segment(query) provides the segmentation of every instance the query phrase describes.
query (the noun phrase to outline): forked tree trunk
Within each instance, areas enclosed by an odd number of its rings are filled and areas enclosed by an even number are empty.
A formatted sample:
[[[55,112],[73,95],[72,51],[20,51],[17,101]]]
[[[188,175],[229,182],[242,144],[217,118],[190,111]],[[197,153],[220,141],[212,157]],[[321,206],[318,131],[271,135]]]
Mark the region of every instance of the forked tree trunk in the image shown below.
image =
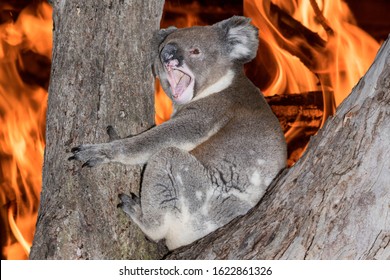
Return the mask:
[[[36,232],[30,258],[37,259],[147,259],[160,257],[156,245],[146,241],[142,233],[116,207],[118,202],[117,193],[124,192],[137,191],[141,171],[140,167],[131,167],[115,164],[89,169],[80,167],[79,163],[66,161],[71,147],[84,143],[108,142],[106,127],[111,124],[121,136],[139,133],[153,125],[153,104],[154,82],[151,70],[152,35],[159,27],[164,1],[107,1],[53,0],[54,28],[54,43],[47,118],[47,135],[43,174],[43,184]]]
[[[369,71],[353,90],[351,94],[339,107],[335,116],[329,119],[325,125],[311,141],[303,157],[291,168],[281,174],[258,205],[244,217],[237,218],[228,225],[191,245],[177,250],[167,257],[171,259],[390,259],[390,38],[383,45]]]

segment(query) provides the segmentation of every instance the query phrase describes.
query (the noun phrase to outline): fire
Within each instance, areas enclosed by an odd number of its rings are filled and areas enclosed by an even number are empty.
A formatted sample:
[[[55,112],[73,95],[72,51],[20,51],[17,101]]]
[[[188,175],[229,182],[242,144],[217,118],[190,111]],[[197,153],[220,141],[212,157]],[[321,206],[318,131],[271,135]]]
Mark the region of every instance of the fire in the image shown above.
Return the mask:
[[[158,79],[156,79],[155,86],[155,122],[157,125],[160,124],[169,119],[173,111],[172,102],[167,95],[166,95],[161,86]]]
[[[33,4],[22,10],[16,20],[12,16],[12,6],[9,7],[10,20],[0,25],[0,181],[0,195],[2,228],[2,256],[8,259],[23,259],[27,257],[32,243],[38,210],[44,147],[45,116],[47,100],[47,90],[39,86],[26,83],[20,73],[24,71],[27,66],[21,56],[29,51],[40,55],[48,60],[51,60],[52,36],[51,7],[45,2]]]
[[[341,0],[324,0],[320,1],[310,0],[277,0],[273,1],[267,0],[244,0],[244,14],[252,18],[253,22],[260,30],[260,46],[262,53],[256,58],[261,69],[265,71],[270,79],[263,89],[265,95],[301,93],[311,91],[322,91],[324,102],[324,119],[334,111],[335,107],[339,105],[350,92],[353,87],[364,74],[371,64],[379,47],[379,43],[357,26],[352,14],[346,3]]]

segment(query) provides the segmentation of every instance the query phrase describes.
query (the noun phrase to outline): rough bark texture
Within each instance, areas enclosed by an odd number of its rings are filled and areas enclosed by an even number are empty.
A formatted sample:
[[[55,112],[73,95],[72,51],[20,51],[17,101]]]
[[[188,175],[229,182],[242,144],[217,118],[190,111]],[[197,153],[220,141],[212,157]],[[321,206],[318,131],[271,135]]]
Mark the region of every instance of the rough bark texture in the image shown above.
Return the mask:
[[[292,168],[285,170],[273,184],[266,195],[250,213],[233,221],[227,226],[189,246],[177,250],[168,256],[169,259],[390,259],[390,86],[390,38],[383,45],[369,71],[353,90],[351,94],[339,107],[335,116],[329,119],[325,125],[311,141],[304,155]]]
[[[54,44],[47,119],[47,135],[41,201],[35,237],[30,257],[32,259],[148,259],[161,257],[156,245],[146,241],[142,233],[116,207],[118,200],[117,195],[121,192],[137,191],[141,171],[140,167],[130,167],[117,164],[105,165],[90,169],[81,167],[79,163],[66,161],[71,147],[84,143],[108,142],[106,127],[111,124],[122,137],[139,133],[153,125],[153,104],[154,82],[151,70],[151,38],[154,31],[158,30],[164,1],[125,1],[106,1],[53,0],[52,4],[54,9]]]

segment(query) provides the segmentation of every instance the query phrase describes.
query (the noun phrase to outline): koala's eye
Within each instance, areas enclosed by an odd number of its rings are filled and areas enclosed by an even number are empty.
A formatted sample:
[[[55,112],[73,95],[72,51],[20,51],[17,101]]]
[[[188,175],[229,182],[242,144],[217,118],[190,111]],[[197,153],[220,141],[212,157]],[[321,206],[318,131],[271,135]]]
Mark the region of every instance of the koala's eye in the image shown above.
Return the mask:
[[[190,55],[194,55],[195,56],[200,54],[200,50],[197,48],[193,48],[195,49],[192,49],[188,52],[190,52]]]

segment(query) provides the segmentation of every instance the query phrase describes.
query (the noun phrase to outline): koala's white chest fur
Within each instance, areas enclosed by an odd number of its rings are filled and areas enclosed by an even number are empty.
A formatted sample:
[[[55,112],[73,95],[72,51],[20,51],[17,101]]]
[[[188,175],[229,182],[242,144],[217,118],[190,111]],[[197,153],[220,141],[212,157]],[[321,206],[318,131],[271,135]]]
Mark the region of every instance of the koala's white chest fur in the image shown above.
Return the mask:
[[[194,101],[204,98],[212,94],[220,92],[230,86],[233,80],[234,76],[234,72],[231,70],[227,70],[227,73],[223,76],[216,82],[208,87],[204,90],[199,93],[193,100]]]
[[[176,111],[170,120],[134,137],[113,141],[109,143],[82,145],[73,149],[73,159],[83,161],[85,165],[91,167],[100,163],[115,162],[126,164],[146,164],[140,196],[120,194],[121,202],[120,206],[132,221],[136,223],[147,236],[156,241],[164,239],[170,250],[190,243],[226,224],[236,217],[244,214],[260,200],[273,179],[286,164],[286,143],[278,121],[258,89],[246,77],[243,70],[243,64],[253,59],[257,53],[258,39],[257,29],[249,23],[249,19],[242,17],[234,17],[211,26],[181,29],[171,28],[159,31],[157,35],[159,41],[154,68],[164,90],[174,103]]]

